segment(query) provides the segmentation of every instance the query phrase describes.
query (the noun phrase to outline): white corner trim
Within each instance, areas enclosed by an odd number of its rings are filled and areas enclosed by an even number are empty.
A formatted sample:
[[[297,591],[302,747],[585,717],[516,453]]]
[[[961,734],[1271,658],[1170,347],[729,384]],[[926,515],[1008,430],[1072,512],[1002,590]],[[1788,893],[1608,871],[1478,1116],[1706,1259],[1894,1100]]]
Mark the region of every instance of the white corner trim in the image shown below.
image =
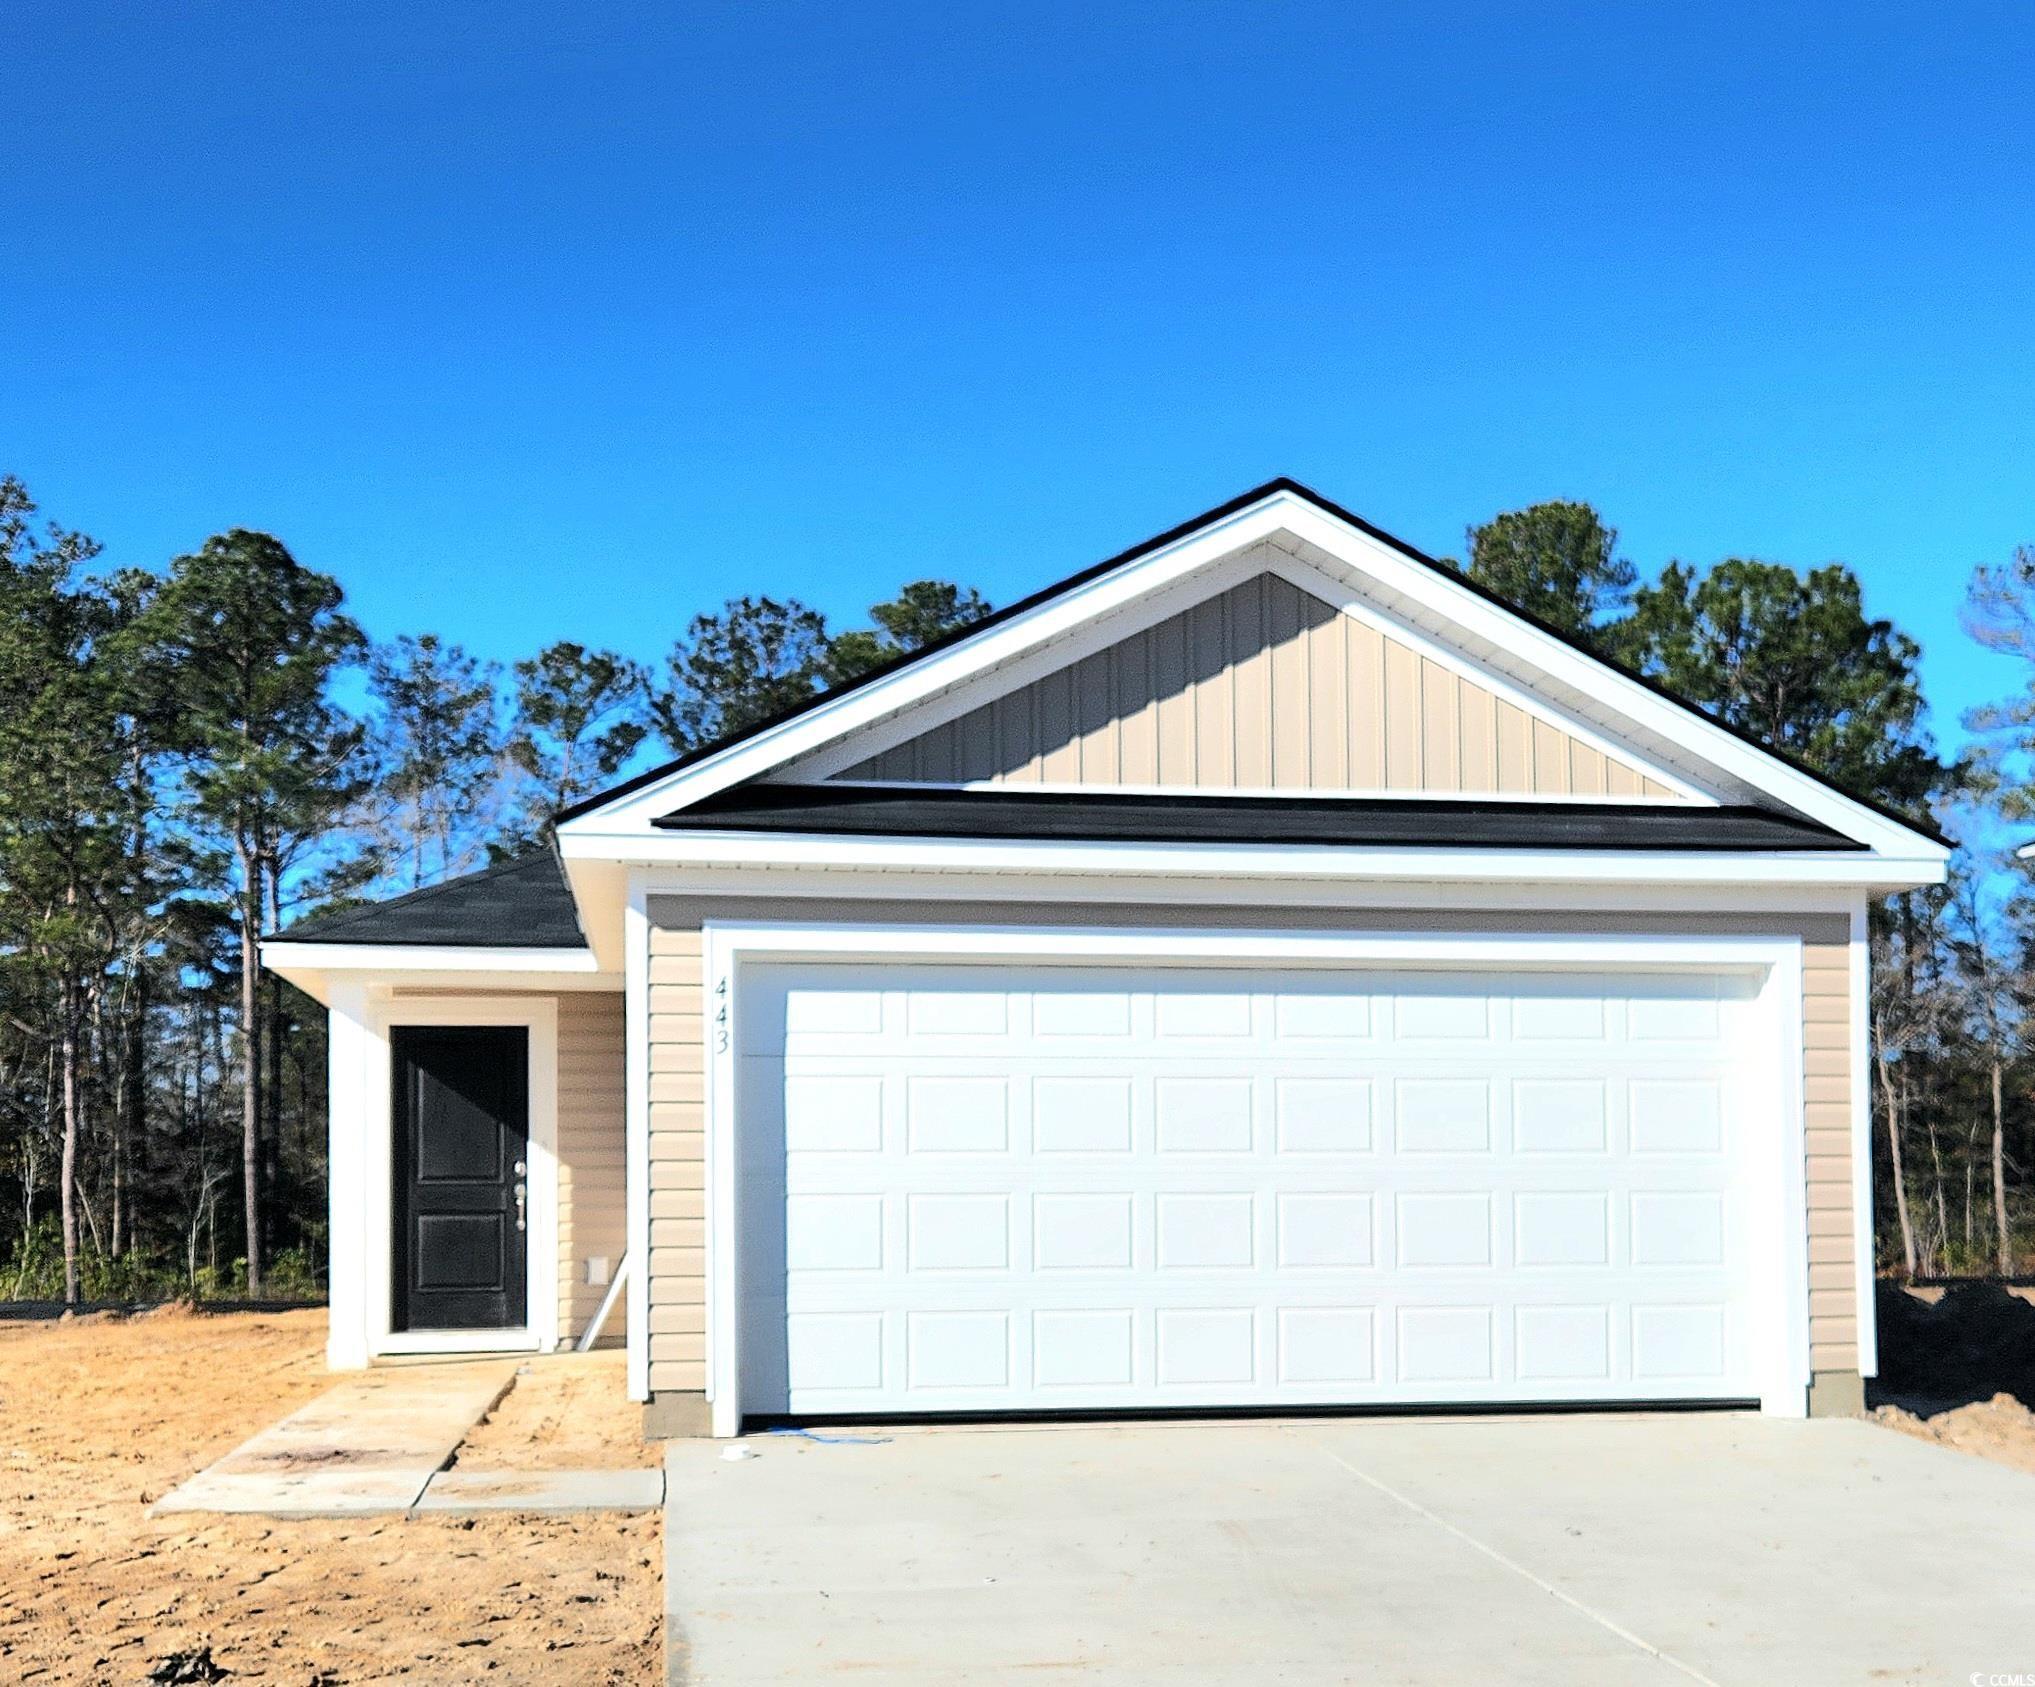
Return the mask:
[[[1761,989],[1762,1021],[1769,1039],[1767,1065],[1776,1092],[1774,1153],[1755,1190],[1772,1200],[1773,1211],[1765,1223],[1770,1280],[1790,1286],[1771,1310],[1779,1329],[1769,1339],[1769,1381],[1761,1396],[1763,1415],[1798,1418],[1806,1416],[1811,1367],[1809,1304],[1807,1174],[1804,1092],[1805,1043],[1802,939],[1771,940],[1772,958]]]
[[[1755,1334],[1764,1414],[1804,1416],[1809,1373],[1806,1176],[1802,1096],[1803,1045],[1802,942],[1798,937],[1727,937],[1667,935],[1344,933],[1073,927],[1036,929],[840,924],[804,926],[774,922],[707,920],[701,931],[706,985],[731,1018],[709,1047],[705,1096],[708,1169],[707,1328],[713,1435],[736,1436],[742,1424],[739,1250],[732,1245],[740,1209],[738,1133],[739,1089],[732,1049],[746,964],[789,959],[1097,961],[1237,965],[1289,962],[1726,971],[1758,975],[1765,1079],[1754,1073],[1746,1104],[1769,1115],[1771,1156],[1753,1167],[1754,1280],[1788,1285]]]
[[[1849,969],[1849,1089],[1852,1126],[1854,1245],[1857,1344],[1860,1374],[1868,1379],[1878,1375],[1876,1296],[1877,1291],[1873,1167],[1874,1128],[1870,1072],[1871,1005],[1869,909],[1862,896],[1850,908]]]
[[[356,1368],[380,1356],[392,1354],[549,1351],[559,1340],[559,1183],[557,1149],[557,1015],[555,1001],[528,995],[396,999],[351,982],[332,1011],[331,1078],[332,1239],[329,1355],[335,1367]],[[402,1025],[502,1025],[528,1028],[530,1218],[526,1254],[526,1324],[497,1331],[394,1331],[392,1327],[393,1153],[391,1031]]]
[[[370,990],[364,982],[350,982],[333,988],[328,1008],[328,1367],[337,1370],[365,1369],[374,1353],[367,1312],[368,1256],[374,1245],[360,1220],[368,1201],[370,1155],[365,1130],[353,1127],[353,1121],[364,1121],[370,1109],[368,1095],[377,1039]],[[380,1244],[386,1251],[390,1238],[385,1234]],[[384,1073],[386,1048],[381,1048]]]
[[[714,923],[702,927],[704,1075],[706,1212],[707,1308],[706,1382],[712,1434],[719,1438],[739,1435],[742,1415],[740,1369],[739,1146],[737,1140],[737,1089],[732,1035],[737,983],[735,963],[739,950],[722,940]]]
[[[625,1134],[625,1187],[626,1255],[630,1263],[625,1291],[626,1384],[629,1399],[639,1402],[649,1401],[650,1218],[649,1095],[649,935],[646,894],[638,875],[631,874],[624,911]]]

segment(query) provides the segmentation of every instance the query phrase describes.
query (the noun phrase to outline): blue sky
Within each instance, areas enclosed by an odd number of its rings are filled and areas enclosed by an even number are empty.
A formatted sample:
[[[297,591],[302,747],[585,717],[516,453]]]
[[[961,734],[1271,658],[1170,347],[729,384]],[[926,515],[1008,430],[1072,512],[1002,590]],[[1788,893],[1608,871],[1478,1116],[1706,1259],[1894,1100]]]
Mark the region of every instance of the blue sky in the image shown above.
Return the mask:
[[[1002,602],[1276,474],[1293,474],[1426,549],[1458,551],[1465,523],[1547,496],[1595,501],[1641,567],[1734,554],[1856,567],[1871,605],[1922,639],[1939,732],[2023,676],[1962,638],[1956,612],[1969,569],[2035,537],[2035,19],[2006,6],[1169,5],[152,6],[18,0],[8,8],[1,180],[11,251],[0,271],[0,465],[123,562],[157,564],[227,524],[266,527],[344,582],[371,633],[432,629],[504,661],[563,635],[656,657],[694,611],[744,589],[803,595],[844,620],[909,577],[956,576]]]

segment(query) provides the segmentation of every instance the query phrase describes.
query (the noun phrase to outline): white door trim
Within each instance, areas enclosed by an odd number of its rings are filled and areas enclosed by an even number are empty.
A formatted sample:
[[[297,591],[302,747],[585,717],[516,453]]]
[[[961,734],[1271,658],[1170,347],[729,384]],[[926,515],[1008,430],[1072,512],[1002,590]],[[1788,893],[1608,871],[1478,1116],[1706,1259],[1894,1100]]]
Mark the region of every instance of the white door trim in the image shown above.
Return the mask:
[[[794,924],[710,920],[702,927],[705,988],[712,1003],[705,1074],[707,1221],[707,1387],[714,1435],[735,1436],[741,1425],[739,1346],[737,1119],[733,1022],[747,961],[801,959],[1013,959],[1230,965],[1306,961],[1352,964],[1455,965],[1646,970],[1727,970],[1759,974],[1760,1022],[1771,1029],[1763,1052],[1772,1081],[1767,1156],[1749,1168],[1757,1251],[1751,1267],[1755,1280],[1788,1285],[1786,1294],[1755,1301],[1762,1411],[1774,1416],[1803,1416],[1808,1379],[1807,1224],[1802,1098],[1802,946],[1800,938],[1558,934],[1325,934],[1078,927],[1037,929]]]
[[[353,1232],[349,1250],[357,1262],[358,1292],[333,1296],[329,1352],[335,1365],[361,1365],[378,1356],[552,1350],[559,1342],[558,1311],[557,1008],[550,997],[501,995],[448,998],[372,997],[362,1004],[350,1048],[346,1112],[335,1107],[331,1120],[334,1192],[349,1190],[347,1209],[334,1200],[334,1259],[340,1258],[338,1231],[342,1223]],[[528,1029],[528,1127],[530,1214],[527,1251],[527,1322],[521,1329],[394,1332],[391,1327],[393,1191],[393,1151],[391,1030],[408,1026],[520,1026]],[[342,1076],[334,1049],[333,1097],[340,1099]]]

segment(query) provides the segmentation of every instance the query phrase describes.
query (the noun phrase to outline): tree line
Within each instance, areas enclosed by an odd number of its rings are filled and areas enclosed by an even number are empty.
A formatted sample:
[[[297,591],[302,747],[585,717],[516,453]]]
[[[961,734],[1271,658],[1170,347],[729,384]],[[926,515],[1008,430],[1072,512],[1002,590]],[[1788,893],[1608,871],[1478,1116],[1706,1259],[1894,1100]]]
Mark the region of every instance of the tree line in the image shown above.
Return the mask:
[[[979,593],[946,581],[916,580],[847,629],[798,600],[749,594],[693,617],[659,665],[564,640],[502,668],[431,632],[371,642],[349,615],[339,582],[302,565],[276,537],[233,528],[157,568],[95,569],[101,548],[84,533],[42,520],[22,482],[0,478],[0,1295],[82,1299],[320,1293],[325,1260],[323,1011],[258,966],[257,939],[307,913],[424,885],[544,843],[553,817],[656,747],[682,754],[965,628],[990,609]],[[1915,817],[2035,819],[2035,550],[1973,576],[1967,620],[1973,637],[2024,660],[2032,688],[1968,719],[1973,746],[1954,763],[1930,739],[1914,640],[1868,613],[1853,573],[1729,557],[1702,568],[1672,561],[1644,581],[1590,504],[1552,500],[1470,527],[1460,569],[1475,583],[1812,767]],[[2023,1033],[2035,1008],[2035,909],[2015,868],[1967,849],[1947,888],[1900,896],[1874,914],[1873,1063],[1884,1261],[1912,1275],[2014,1270],[2027,1245],[2026,1156],[2035,1127],[2035,1071]]]
[[[1672,560],[1649,582],[1616,552],[1616,535],[1586,503],[1557,500],[1469,529],[1467,576],[1601,653],[1848,788],[1920,821],[1938,817],[1970,840],[1956,852],[1947,885],[1894,896],[1872,906],[1870,1031],[1878,1260],[1908,1276],[2013,1275],[2028,1255],[2027,1157],[2035,1137],[2035,902],[2028,872],[2011,851],[1985,847],[2002,826],[2035,819],[2035,547],[2021,547],[2002,565],[1977,567],[1966,586],[1964,629],[1979,645],[2020,659],[2025,677],[2019,694],[1966,714],[1967,749],[1955,760],[1939,757],[1929,731],[1916,642],[1886,620],[1868,617],[1857,577],[1837,563],[1801,572],[1773,562],[1729,557],[1703,570]]]
[[[649,741],[681,753],[915,649],[988,611],[977,593],[939,581],[916,581],[871,610],[871,627],[831,630],[821,612],[795,600],[745,596],[694,618],[657,671],[617,653],[560,640],[504,671],[431,632],[372,644],[346,611],[343,589],[265,533],[229,529],[158,569],[91,570],[101,547],[83,532],[41,520],[25,485],[0,478],[0,1296],[79,1299],[319,1292],[324,1268],[324,1022],[318,1006],[259,966],[258,939],[307,913],[414,888],[539,845],[557,811],[602,787]]]

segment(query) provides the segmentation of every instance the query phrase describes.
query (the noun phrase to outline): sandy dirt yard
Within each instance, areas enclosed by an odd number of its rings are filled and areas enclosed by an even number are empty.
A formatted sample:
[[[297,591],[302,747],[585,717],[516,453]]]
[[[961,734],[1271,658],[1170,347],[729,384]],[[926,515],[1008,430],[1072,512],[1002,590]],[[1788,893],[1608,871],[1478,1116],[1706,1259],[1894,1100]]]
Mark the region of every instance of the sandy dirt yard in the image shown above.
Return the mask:
[[[62,1324],[0,1325],[0,1681],[31,1683],[280,1683],[295,1687],[348,1687],[367,1682],[543,1684],[639,1687],[662,1678],[660,1522],[656,1515],[282,1522],[253,1518],[145,1517],[146,1505],[257,1430],[324,1391],[323,1311],[214,1315],[169,1310],[129,1319],[105,1314]],[[651,1462],[622,1393],[619,1355],[584,1361],[537,1360],[460,1454],[470,1468],[598,1466]]]

